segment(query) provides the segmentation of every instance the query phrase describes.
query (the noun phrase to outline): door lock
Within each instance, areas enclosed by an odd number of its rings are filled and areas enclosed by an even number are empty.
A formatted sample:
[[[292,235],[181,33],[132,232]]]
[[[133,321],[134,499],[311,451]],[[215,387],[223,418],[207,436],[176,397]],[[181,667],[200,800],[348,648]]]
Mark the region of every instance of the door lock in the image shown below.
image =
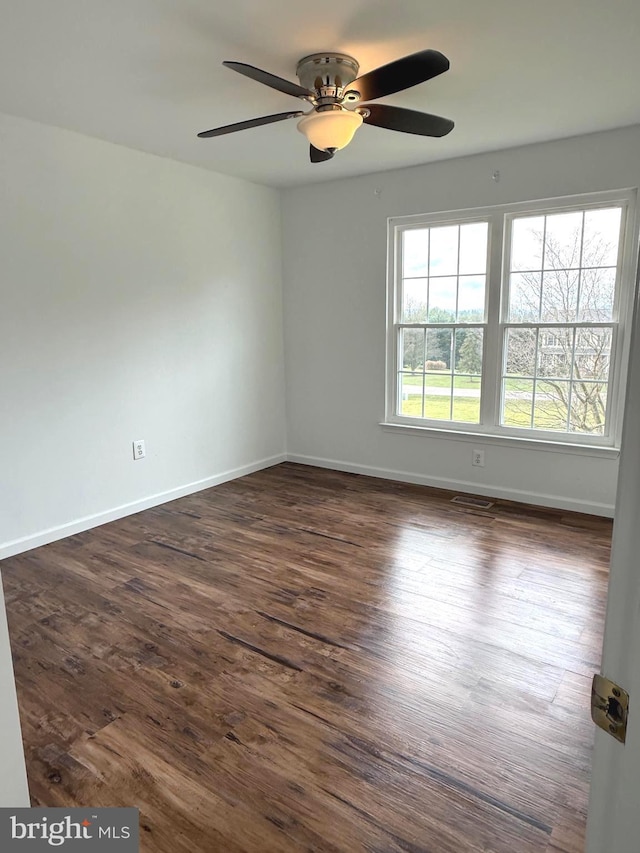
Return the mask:
[[[629,698],[628,693],[613,682],[601,675],[597,674],[593,678],[591,698],[591,715],[593,720],[599,727],[608,732],[619,741],[624,743],[626,738]]]

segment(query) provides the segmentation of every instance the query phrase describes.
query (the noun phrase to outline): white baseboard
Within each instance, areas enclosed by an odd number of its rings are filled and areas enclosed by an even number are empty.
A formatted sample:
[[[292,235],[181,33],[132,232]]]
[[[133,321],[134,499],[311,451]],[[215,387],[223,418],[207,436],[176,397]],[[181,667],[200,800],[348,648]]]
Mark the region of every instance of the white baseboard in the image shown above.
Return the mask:
[[[276,465],[285,461],[350,473],[462,492],[488,497],[613,518],[615,508],[611,505],[522,490],[491,486],[485,486],[470,482],[350,463],[344,461],[294,454],[282,453],[232,470],[227,471],[150,496],[132,502],[18,539],[0,543],[0,560],[10,557],[61,539],[223,483]]]
[[[227,471],[110,509],[105,511],[81,518],[56,527],[50,528],[25,537],[0,544],[0,560],[116,520],[220,484],[279,464],[287,460],[287,455],[283,453],[231,470]]]
[[[433,487],[451,491],[458,491],[490,498],[494,498],[612,518],[614,514],[614,506],[607,504],[515,489],[484,485],[466,481],[418,474],[408,472],[355,464],[342,461],[294,454],[287,454],[287,461],[306,465],[368,476]]]

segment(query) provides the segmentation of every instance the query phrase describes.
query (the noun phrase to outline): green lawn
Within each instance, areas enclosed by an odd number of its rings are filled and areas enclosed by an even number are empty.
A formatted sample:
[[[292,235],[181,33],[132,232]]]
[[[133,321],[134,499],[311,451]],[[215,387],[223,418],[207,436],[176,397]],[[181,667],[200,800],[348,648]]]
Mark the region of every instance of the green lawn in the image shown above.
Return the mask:
[[[463,397],[465,398],[454,398],[454,406],[453,419],[458,421],[479,423],[480,403],[479,399]],[[445,396],[434,396],[426,395],[425,400],[425,417],[429,418],[447,420],[451,419],[450,406],[450,398]],[[402,414],[407,416],[422,417],[422,395],[410,395],[408,399],[402,402]]]
[[[464,397],[454,397],[453,410],[453,420],[470,423],[479,423],[480,403],[479,399]],[[440,420],[451,420],[450,403],[450,398],[443,396],[436,396],[426,395],[425,400],[425,417]],[[507,402],[505,416],[505,425],[516,427],[531,428],[530,413],[522,403],[514,402]],[[554,428],[550,426],[555,422],[555,409],[554,405],[539,402],[536,407],[536,425],[540,428]],[[422,417],[422,402],[421,395],[410,395],[408,399],[403,401],[401,414],[411,417]]]
[[[467,389],[474,389],[479,390],[481,385],[481,376],[475,376],[471,377],[466,374],[455,374],[456,388]],[[444,373],[430,373],[426,374],[426,386],[435,387],[450,387],[451,383],[451,375],[448,371]],[[506,380],[506,390],[517,391],[531,391],[531,380],[527,379],[515,379],[511,378]],[[415,374],[407,373],[402,374],[402,381],[404,385],[411,385],[422,386],[422,374],[418,373]]]
[[[452,413],[450,396],[426,394],[424,417],[436,420],[453,420],[458,422],[479,423],[480,413],[480,403],[479,394],[481,387],[480,377],[456,374]],[[505,381],[505,392],[518,398],[505,401],[504,425],[531,429],[531,397],[534,381],[526,378],[510,378]],[[553,386],[538,380],[533,429],[566,431],[566,407],[555,396]],[[423,417],[421,396],[423,375],[402,373],[402,386],[416,386],[416,394],[409,394],[408,399],[403,400],[401,414],[411,417]],[[451,373],[427,373],[425,377],[426,386],[434,388],[451,388]],[[587,432],[602,434],[602,425],[596,414],[586,413]],[[471,389],[478,392],[478,396],[455,396],[455,390]],[[606,396],[606,386],[601,396]]]
[[[451,387],[451,373],[430,374],[426,374],[426,385],[432,387]],[[480,377],[470,377],[464,374],[456,374],[456,387],[460,388],[479,389],[481,384]],[[421,374],[409,374],[405,373],[403,376],[403,385],[416,385],[422,387],[423,378]]]

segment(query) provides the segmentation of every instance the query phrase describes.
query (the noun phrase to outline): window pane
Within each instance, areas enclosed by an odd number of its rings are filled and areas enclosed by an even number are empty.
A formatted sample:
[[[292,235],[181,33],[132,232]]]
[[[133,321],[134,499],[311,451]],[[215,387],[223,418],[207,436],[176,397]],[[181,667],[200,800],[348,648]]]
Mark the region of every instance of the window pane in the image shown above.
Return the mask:
[[[459,278],[458,301],[458,320],[462,322],[483,322],[485,315],[485,284],[486,276],[462,276]]]
[[[611,346],[612,342],[612,331],[608,328],[594,328],[590,329],[577,329],[576,334],[576,341],[573,376],[574,380],[607,380],[609,375]]]
[[[410,417],[423,417],[423,374],[418,375],[403,373],[399,373],[398,380],[398,386],[399,414]]]
[[[578,319],[582,322],[604,322],[612,319],[614,301],[616,270],[605,268],[601,269],[586,269],[582,271],[580,289]]]
[[[427,329],[426,336],[426,352],[425,369],[428,371],[445,371],[450,372],[451,368],[451,355],[452,333],[452,329]]]
[[[571,374],[573,351],[574,330],[570,328],[539,329],[537,364],[537,377],[552,377],[569,378]]]
[[[532,420],[533,380],[515,379],[504,379],[503,384],[503,407],[501,423],[506,426],[521,428],[531,428]]]
[[[616,208],[585,211],[583,259],[582,266],[617,266],[617,261],[621,219],[621,208]]]
[[[402,322],[409,323],[415,323],[426,322],[427,318],[428,302],[428,279],[424,278],[404,279],[403,287]]]
[[[487,265],[487,251],[488,223],[483,221],[478,223],[470,223],[460,226],[460,244],[459,271],[460,275],[469,274],[485,274]]]
[[[550,430],[567,430],[567,421],[570,383],[566,381],[555,380],[553,381],[537,381],[534,408],[534,428]]]
[[[451,374],[441,374],[427,374],[425,378],[425,417],[434,419],[447,420],[451,420],[451,386],[452,378]]]
[[[535,362],[537,331],[533,329],[507,329],[505,372],[509,375],[534,377],[535,373]]]
[[[455,375],[454,380],[453,413],[453,420],[463,422],[476,423],[480,422],[481,375],[473,375],[465,376]]]
[[[459,226],[453,226],[435,227],[430,230],[430,249],[429,272],[431,276],[445,276],[456,275],[458,271],[458,242]]]
[[[546,217],[544,269],[567,269],[579,267],[581,258],[583,212],[574,212],[554,214]]]
[[[608,384],[603,383],[573,382],[572,390],[571,411],[569,430],[575,432],[600,435],[604,434]]]
[[[482,372],[483,350],[483,329],[457,329],[455,333],[455,373],[471,375],[480,375]]]
[[[414,372],[418,370],[422,373],[425,359],[425,333],[423,329],[402,329],[401,335],[402,369]]]
[[[427,277],[428,271],[429,229],[416,229],[403,232],[403,277]]]
[[[455,320],[456,312],[456,302],[457,280],[455,276],[442,278],[438,277],[429,279],[429,322],[434,323],[451,322]]]
[[[542,294],[541,317],[542,322],[576,322],[579,274],[578,270],[558,270],[556,271],[548,271],[543,274],[542,285]]]
[[[514,219],[512,223],[511,270],[537,271],[542,269],[542,252],[544,228],[544,217],[539,215],[534,217],[521,217]]]
[[[539,320],[540,314],[541,288],[541,273],[533,273],[510,274],[509,322],[535,322]]]

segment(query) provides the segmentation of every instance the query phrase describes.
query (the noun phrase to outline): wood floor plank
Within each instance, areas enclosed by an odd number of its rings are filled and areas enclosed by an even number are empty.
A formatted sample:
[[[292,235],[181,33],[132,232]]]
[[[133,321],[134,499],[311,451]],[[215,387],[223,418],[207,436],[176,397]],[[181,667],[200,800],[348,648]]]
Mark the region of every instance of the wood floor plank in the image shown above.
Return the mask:
[[[598,668],[606,602],[611,523],[607,520],[498,501],[489,511],[451,505],[451,493],[285,463],[3,561],[2,568],[32,799],[37,805],[132,805],[140,807],[143,853],[509,853],[577,853],[583,849],[593,731],[589,715],[590,675]]]

